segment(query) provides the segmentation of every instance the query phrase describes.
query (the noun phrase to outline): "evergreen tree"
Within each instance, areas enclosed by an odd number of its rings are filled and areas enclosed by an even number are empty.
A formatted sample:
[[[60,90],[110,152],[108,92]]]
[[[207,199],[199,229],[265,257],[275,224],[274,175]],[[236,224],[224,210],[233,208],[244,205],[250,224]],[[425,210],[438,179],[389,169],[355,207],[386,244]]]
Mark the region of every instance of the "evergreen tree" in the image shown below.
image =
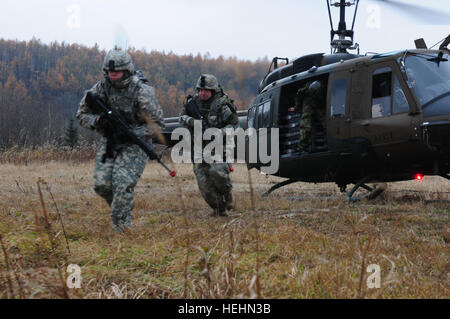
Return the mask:
[[[69,121],[69,123],[65,130],[65,136],[64,140],[65,144],[73,149],[78,143],[79,137],[78,130],[74,122],[74,120],[72,117]]]

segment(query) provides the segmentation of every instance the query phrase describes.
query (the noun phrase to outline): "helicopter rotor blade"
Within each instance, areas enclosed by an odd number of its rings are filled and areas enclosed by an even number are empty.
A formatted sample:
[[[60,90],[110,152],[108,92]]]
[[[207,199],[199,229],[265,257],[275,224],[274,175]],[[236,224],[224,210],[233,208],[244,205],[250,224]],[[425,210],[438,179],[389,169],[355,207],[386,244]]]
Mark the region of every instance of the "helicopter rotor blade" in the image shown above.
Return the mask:
[[[413,17],[424,24],[431,25],[450,25],[450,12],[443,11],[445,9],[439,10],[427,7],[421,5],[411,4],[398,1],[390,0],[371,0],[378,3],[382,3],[393,8],[401,11],[405,14]]]

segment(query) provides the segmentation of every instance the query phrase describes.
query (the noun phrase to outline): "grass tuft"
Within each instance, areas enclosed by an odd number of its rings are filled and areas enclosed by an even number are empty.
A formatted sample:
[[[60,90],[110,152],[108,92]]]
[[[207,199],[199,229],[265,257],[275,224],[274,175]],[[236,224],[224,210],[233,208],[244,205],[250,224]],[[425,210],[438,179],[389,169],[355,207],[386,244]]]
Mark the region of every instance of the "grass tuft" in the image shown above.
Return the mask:
[[[199,193],[191,165],[175,165],[178,176],[173,180],[155,163],[148,164],[136,189],[131,231],[123,237],[114,233],[111,226],[108,206],[92,189],[93,161],[63,161],[41,160],[48,155],[40,154],[35,161],[32,155],[16,154],[0,154],[0,245],[0,298],[286,298],[449,298],[450,278],[449,240],[450,184],[446,180],[435,177],[425,177],[423,181],[391,183],[384,196],[376,200],[349,204],[334,184],[296,183],[280,189],[265,198],[260,195],[281,178],[265,176],[254,170],[247,172],[245,165],[236,165],[232,174],[235,209],[228,218],[212,218],[209,208]],[[70,263],[81,266],[82,283],[80,289],[69,289],[65,284],[67,277],[66,268]],[[368,275],[367,267],[372,264],[380,265],[381,272],[381,288],[367,288]]]

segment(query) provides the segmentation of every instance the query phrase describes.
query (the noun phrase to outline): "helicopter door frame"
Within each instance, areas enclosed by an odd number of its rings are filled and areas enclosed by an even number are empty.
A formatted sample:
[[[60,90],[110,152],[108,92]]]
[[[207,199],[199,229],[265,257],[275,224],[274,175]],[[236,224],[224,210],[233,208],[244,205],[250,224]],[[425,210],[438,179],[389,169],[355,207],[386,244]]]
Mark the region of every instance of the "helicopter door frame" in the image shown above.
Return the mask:
[[[412,127],[413,117],[415,106],[410,99],[400,70],[395,60],[390,60],[370,65],[367,67],[366,78],[367,88],[366,93],[362,97],[360,105],[365,109],[361,114],[361,118],[352,118],[351,135],[363,138],[367,140],[375,152],[378,159],[388,163],[393,160],[400,163],[402,154],[409,154],[408,149],[408,142],[410,142],[414,134]],[[404,106],[402,112],[394,112],[394,103],[399,101],[399,95],[395,96],[396,93],[395,88],[400,88],[404,99],[408,106],[406,110]],[[382,85],[389,80],[389,98],[388,100]],[[376,77],[379,82],[379,87],[374,89],[374,83]],[[389,110],[382,106],[389,101]],[[409,160],[405,157],[404,161]]]
[[[261,136],[261,137],[265,136],[267,143],[267,154],[271,154],[271,128],[275,126],[277,117],[273,115],[278,113],[278,107],[279,89],[266,92],[255,98],[252,106],[249,110],[249,114],[247,118],[247,122],[249,120],[249,116],[252,115],[252,123],[248,123],[248,128],[253,127],[255,130],[258,137],[257,141],[257,163],[249,163],[249,156],[248,152],[249,148],[248,142],[248,138],[246,138],[246,159],[249,168],[257,168],[268,163],[262,163],[259,156],[260,140],[260,129],[267,128],[266,133]]]
[[[252,129],[255,129],[255,122],[256,112],[257,106],[253,103],[249,109],[248,108],[247,115],[247,127],[249,134],[253,134]],[[245,161],[247,164],[249,168],[253,168],[252,163],[250,163],[250,155],[249,153],[250,149],[249,144],[249,140],[250,136],[245,135]]]
[[[329,149],[345,149],[351,146],[347,142],[350,135],[350,122],[351,124],[349,109],[351,94],[351,74],[349,70],[344,70],[342,71],[336,71],[331,73],[328,81],[327,104],[327,140]],[[342,98],[345,98],[344,105],[342,105]],[[345,88],[345,94],[341,91]]]

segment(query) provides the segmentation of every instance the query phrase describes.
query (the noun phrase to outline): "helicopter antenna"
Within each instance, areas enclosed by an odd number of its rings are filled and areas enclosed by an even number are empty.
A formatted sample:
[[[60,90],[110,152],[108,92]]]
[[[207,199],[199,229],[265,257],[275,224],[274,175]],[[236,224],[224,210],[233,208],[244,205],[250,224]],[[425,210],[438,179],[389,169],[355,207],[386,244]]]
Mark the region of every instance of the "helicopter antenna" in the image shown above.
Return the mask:
[[[445,39],[443,43],[440,45],[439,50],[445,50],[450,51],[448,48],[448,46],[450,43],[450,33]]]
[[[348,53],[348,49],[352,50],[355,49],[360,49],[358,44],[353,45],[354,30],[353,30],[356,18],[357,11],[359,4],[359,0],[353,0],[353,2],[347,2],[344,0],[340,0],[334,3],[331,3],[331,0],[327,0],[327,4],[330,22],[331,28],[331,33],[330,31],[331,38],[330,42],[332,53]],[[345,8],[356,4],[351,30],[347,30],[345,18]],[[338,30],[334,30],[333,25],[331,14],[330,6],[339,7],[340,9],[340,19],[338,27]],[[334,36],[338,36],[337,40]]]

